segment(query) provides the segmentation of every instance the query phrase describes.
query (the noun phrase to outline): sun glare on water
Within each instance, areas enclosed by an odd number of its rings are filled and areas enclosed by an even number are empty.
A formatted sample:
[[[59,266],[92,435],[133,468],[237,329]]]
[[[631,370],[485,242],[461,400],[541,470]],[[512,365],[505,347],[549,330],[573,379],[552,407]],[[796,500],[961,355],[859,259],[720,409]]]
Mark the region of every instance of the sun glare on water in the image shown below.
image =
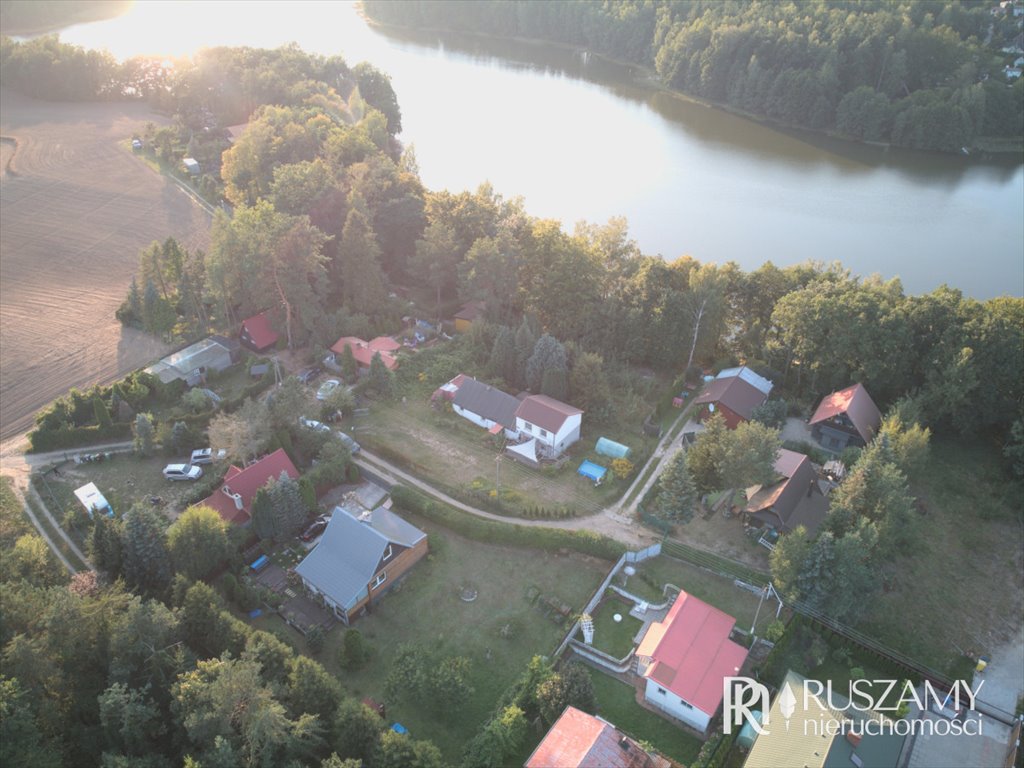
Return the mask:
[[[170,58],[189,56],[203,48],[219,46],[247,46],[261,48],[273,48],[296,40],[301,33],[304,48],[326,54],[350,54],[362,52],[340,50],[338,29],[359,22],[354,2],[275,2],[268,0],[249,2],[219,0],[199,1],[136,0],[125,14],[109,20],[72,26],[60,32],[63,41],[89,48],[106,49],[119,60],[140,56]]]

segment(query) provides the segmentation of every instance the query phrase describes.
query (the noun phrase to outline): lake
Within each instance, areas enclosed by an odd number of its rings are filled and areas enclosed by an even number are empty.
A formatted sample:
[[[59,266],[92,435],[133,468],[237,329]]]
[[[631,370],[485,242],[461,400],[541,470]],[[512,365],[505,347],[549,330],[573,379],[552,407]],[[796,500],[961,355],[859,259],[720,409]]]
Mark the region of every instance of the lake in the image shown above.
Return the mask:
[[[641,250],[671,258],[686,254],[706,262],[734,261],[748,271],[769,260],[779,265],[838,260],[859,275],[900,276],[908,293],[928,292],[944,282],[978,298],[1024,294],[1024,168],[1019,157],[996,161],[882,149],[772,128],[665,92],[649,81],[644,71],[557,46],[444,33],[381,30],[369,27],[350,3],[182,3],[144,2],[119,18],[71,27],[62,32],[63,40],[90,48],[106,48],[119,58],[141,55],[181,56],[212,45],[274,47],[293,41],[307,51],[343,55],[351,65],[366,59],[390,75],[402,110],[404,144],[414,144],[423,182],[432,189],[469,190],[487,180],[505,197],[522,196],[530,214],[561,220],[568,230],[578,220],[601,222],[624,215]]]

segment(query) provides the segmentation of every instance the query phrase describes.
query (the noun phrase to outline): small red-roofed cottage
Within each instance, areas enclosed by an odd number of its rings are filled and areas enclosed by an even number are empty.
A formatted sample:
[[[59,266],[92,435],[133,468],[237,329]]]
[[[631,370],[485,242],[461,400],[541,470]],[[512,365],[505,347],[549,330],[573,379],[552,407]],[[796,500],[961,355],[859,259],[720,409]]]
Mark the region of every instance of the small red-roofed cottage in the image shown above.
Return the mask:
[[[862,384],[860,383],[825,396],[809,421],[813,435],[823,447],[831,451],[841,452],[849,445],[863,447],[873,439],[882,421],[881,413]]]
[[[772,382],[760,376],[745,366],[721,371],[717,376],[693,402],[701,408],[698,413],[698,418],[704,420],[717,413],[723,417],[728,428],[733,430],[741,423],[751,419],[754,409],[766,402],[773,386]]]
[[[601,718],[586,713],[569,705],[525,763],[525,768],[670,768],[671,762],[654,752],[648,752],[635,741]]]
[[[735,624],[734,618],[685,592],[680,593],[663,621],[651,623],[636,652],[638,673],[646,678],[645,701],[701,732],[705,731],[722,703],[724,692],[724,678],[738,675],[747,655],[747,649],[731,640],[730,635]]]
[[[239,339],[241,344],[254,352],[262,352],[273,347],[279,339],[279,334],[271,326],[267,312],[263,312],[242,321]]]
[[[228,469],[221,487],[209,497],[202,501],[201,505],[214,509],[225,522],[238,525],[247,525],[251,518],[251,506],[257,491],[264,487],[272,479],[278,479],[283,472],[293,479],[299,478],[299,473],[283,449],[279,449],[244,469],[240,469],[233,465]]]
[[[393,370],[398,367],[398,362],[393,353],[401,348],[401,344],[388,336],[379,336],[368,342],[356,337],[342,337],[330,348],[335,357],[335,362],[339,362],[346,347],[350,348],[357,364],[361,370],[367,370],[370,365],[375,354],[379,352],[386,368]]]

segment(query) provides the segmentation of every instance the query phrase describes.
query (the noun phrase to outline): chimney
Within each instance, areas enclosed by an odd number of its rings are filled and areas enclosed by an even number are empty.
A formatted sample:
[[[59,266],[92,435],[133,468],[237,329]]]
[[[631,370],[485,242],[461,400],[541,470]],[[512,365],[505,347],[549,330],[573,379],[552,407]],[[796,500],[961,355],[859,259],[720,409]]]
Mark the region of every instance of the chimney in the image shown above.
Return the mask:
[[[242,498],[240,494],[235,493],[231,495],[237,510],[243,511],[244,507]]]
[[[364,510],[357,519],[361,522],[369,524],[371,521],[372,512],[368,510]]]

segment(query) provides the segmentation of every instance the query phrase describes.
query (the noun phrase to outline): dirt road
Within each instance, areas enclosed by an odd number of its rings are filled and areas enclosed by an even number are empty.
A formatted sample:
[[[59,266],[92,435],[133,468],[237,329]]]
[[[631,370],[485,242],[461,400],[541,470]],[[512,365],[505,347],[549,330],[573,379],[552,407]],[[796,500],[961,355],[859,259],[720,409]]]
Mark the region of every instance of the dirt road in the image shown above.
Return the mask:
[[[165,122],[143,104],[40,102],[0,89],[1,166],[8,171],[0,176],[0,348],[4,357],[0,372],[0,440],[30,428],[34,411],[71,389],[114,380],[160,356],[167,349],[160,342],[137,331],[123,329],[113,316],[135,272],[139,251],[151,242],[173,236],[190,248],[207,248],[211,217],[168,180],[151,170],[122,145],[148,122]]]

